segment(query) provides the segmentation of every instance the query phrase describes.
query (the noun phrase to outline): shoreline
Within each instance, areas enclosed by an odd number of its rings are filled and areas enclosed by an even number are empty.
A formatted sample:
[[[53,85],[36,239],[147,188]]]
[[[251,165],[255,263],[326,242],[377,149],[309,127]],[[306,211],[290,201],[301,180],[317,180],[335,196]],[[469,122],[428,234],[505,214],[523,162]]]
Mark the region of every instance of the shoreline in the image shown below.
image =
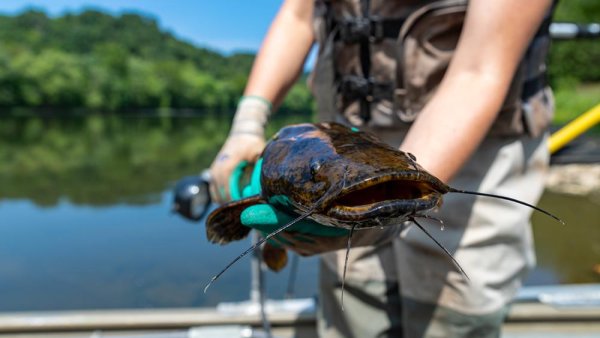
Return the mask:
[[[583,196],[596,195],[600,195],[600,164],[557,164],[550,167],[546,180],[546,189],[553,192]]]

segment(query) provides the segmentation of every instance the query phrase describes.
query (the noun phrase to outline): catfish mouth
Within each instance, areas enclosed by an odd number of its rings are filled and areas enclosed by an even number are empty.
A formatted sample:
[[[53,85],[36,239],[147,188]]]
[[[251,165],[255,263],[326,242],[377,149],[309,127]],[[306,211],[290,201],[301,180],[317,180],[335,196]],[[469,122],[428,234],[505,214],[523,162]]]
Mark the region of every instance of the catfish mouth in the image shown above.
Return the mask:
[[[439,191],[438,182],[428,182],[423,172],[405,172],[401,174],[390,174],[369,178],[356,184],[344,188],[338,197],[332,203],[326,214],[342,221],[364,221],[371,218],[384,217],[392,218],[418,214],[440,205],[442,194],[446,191]]]

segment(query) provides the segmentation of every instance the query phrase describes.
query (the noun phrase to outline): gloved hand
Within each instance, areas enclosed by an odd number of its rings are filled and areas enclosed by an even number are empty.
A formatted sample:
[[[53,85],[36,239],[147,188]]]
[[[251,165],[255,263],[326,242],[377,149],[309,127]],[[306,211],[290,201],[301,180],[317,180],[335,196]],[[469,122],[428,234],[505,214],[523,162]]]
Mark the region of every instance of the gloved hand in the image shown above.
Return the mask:
[[[313,221],[305,219],[295,224],[273,238],[275,243],[285,246],[303,255],[310,255],[339,249],[345,247],[346,242],[349,231],[345,229],[326,226]],[[269,204],[258,204],[245,209],[240,216],[242,224],[260,231],[266,235],[280,228],[298,217],[279,210]],[[261,190],[260,178],[262,163],[262,158],[256,162],[247,185],[240,188],[240,184],[247,162],[240,163],[234,170],[230,178],[229,189],[233,200],[260,194]],[[339,242],[343,245],[332,245],[332,240]]]
[[[326,226],[313,221],[304,219],[272,238],[269,243],[276,246],[282,246],[291,250],[302,256],[310,256],[347,248],[350,230]],[[281,211],[268,204],[258,204],[245,209],[240,216],[242,224],[251,227],[260,231],[265,235],[273,232],[297,217]],[[400,227],[389,226],[382,229],[378,228],[371,228],[354,232],[351,243],[351,247],[356,247],[385,244],[399,235]]]
[[[210,191],[212,200],[218,203],[223,203],[231,200],[228,183],[232,172],[236,166],[242,161],[255,161],[259,156],[265,145],[264,132],[264,126],[271,109],[271,104],[263,98],[255,96],[244,96],[239,102],[229,135],[210,167],[210,173],[212,180],[210,187]]]

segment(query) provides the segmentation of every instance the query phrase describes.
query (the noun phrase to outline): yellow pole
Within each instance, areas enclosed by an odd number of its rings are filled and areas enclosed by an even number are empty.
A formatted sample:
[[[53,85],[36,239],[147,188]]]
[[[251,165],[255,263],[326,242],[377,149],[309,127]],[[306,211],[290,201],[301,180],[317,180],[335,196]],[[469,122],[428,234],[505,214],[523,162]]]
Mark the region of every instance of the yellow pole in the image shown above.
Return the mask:
[[[600,122],[600,103],[594,107],[581,115],[556,132],[551,135],[549,142],[550,153],[554,153],[559,150],[568,143],[585,132],[596,124]]]

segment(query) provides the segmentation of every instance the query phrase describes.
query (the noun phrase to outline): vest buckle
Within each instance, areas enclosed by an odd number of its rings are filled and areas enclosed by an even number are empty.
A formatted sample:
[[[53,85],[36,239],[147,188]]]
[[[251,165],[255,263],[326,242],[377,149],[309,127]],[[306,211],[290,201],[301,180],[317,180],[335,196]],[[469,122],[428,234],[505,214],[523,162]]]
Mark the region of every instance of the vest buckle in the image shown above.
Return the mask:
[[[372,95],[373,86],[373,82],[369,79],[359,76],[344,76],[340,83],[340,91],[345,98],[351,100],[355,100],[359,99],[371,101],[369,99]]]
[[[346,20],[342,23],[340,31],[340,36],[343,41],[348,44],[361,42],[369,39],[371,34],[371,19],[362,17],[351,20]]]

